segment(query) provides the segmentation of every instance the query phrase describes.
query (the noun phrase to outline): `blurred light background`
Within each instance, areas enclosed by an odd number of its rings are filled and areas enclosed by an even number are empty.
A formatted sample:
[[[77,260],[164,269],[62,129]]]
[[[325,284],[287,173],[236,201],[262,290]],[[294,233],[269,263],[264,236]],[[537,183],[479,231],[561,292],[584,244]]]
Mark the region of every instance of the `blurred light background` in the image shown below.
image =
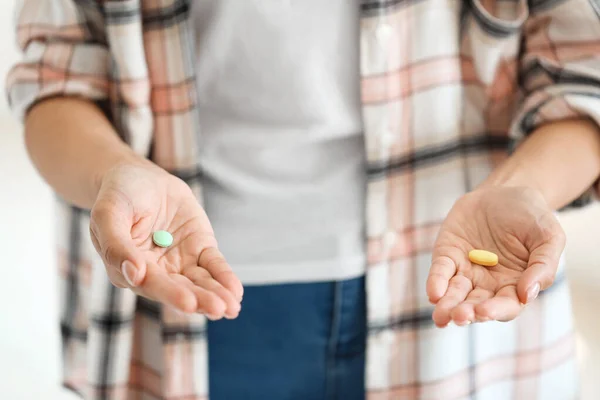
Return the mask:
[[[66,400],[78,398],[60,388],[60,363],[55,264],[53,248],[53,213],[52,194],[38,176],[28,161],[21,136],[21,126],[10,117],[3,94],[0,99],[0,245],[2,279],[0,283],[0,400]],[[596,258],[600,237],[600,205],[594,205],[585,209],[567,213],[561,216],[568,239],[567,259],[574,302],[574,312],[578,330],[583,391],[581,400],[600,400],[600,258]],[[0,6],[0,86],[4,94],[4,76],[18,54],[14,46],[14,34],[12,30],[12,0],[1,0]]]

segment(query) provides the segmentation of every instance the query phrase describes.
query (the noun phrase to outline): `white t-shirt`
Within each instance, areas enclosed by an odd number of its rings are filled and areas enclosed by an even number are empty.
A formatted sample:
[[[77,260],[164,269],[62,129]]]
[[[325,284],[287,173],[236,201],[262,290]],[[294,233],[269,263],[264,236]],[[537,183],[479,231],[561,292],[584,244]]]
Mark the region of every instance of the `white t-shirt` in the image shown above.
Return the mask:
[[[221,250],[244,283],[255,284],[316,281],[352,278],[364,274],[365,262],[364,236],[365,164],[359,89],[359,0],[194,0],[192,8],[196,33],[197,77],[201,115],[201,164],[205,173],[204,190],[205,207],[214,229]]]

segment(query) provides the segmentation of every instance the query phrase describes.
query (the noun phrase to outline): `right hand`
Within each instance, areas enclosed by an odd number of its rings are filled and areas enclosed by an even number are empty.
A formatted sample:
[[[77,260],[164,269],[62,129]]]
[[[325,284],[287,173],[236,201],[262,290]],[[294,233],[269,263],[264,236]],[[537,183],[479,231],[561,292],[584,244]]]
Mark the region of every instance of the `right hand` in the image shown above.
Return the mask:
[[[529,187],[521,187],[486,185],[467,194],[457,201],[443,223],[434,247],[432,264],[427,283],[427,293],[431,302],[436,305],[432,318],[438,327],[446,327],[451,321],[460,326],[492,320],[509,321],[517,318],[526,305],[535,300],[541,290],[546,289],[553,283],[565,245],[565,234],[541,192]],[[473,249],[486,249],[498,255],[499,261],[496,266],[486,267],[469,261],[468,252]]]
[[[139,295],[173,307],[185,313],[202,313],[211,319],[236,318],[240,310],[243,291],[243,287],[218,249],[214,234],[207,216],[188,185],[178,178],[150,163],[140,165],[122,165],[114,167],[104,175],[97,198],[91,213],[90,231],[94,246],[103,259],[110,280],[116,287],[129,288]],[[158,247],[153,243],[152,236],[155,230],[166,230],[174,236],[173,244],[167,248]]]

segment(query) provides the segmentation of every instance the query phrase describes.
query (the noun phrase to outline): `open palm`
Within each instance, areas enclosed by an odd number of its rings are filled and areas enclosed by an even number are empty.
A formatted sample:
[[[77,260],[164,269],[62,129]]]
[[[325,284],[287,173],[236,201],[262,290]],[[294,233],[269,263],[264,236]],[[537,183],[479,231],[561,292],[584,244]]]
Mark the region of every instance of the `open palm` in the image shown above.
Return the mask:
[[[452,320],[458,325],[493,320],[506,321],[516,318],[524,304],[534,300],[540,291],[550,286],[553,281],[565,243],[564,233],[553,213],[539,193],[531,189],[519,188],[491,187],[479,189],[462,197],[454,206],[443,223],[434,247],[431,267],[427,283],[427,291],[430,301],[436,306],[432,317],[437,326],[444,327]],[[499,261],[495,267],[485,267],[469,262],[468,253],[474,249],[482,249],[497,253]]]
[[[92,210],[90,230],[94,245],[103,259],[111,282],[120,288],[128,287],[140,295],[171,306],[185,312],[200,312],[213,319],[224,317],[233,318],[238,315],[243,291],[241,284],[219,251],[209,220],[188,186],[177,178],[154,166],[124,166],[116,168],[105,177],[97,200]],[[156,246],[151,239],[156,230],[166,230],[173,235],[173,244],[167,248]]]

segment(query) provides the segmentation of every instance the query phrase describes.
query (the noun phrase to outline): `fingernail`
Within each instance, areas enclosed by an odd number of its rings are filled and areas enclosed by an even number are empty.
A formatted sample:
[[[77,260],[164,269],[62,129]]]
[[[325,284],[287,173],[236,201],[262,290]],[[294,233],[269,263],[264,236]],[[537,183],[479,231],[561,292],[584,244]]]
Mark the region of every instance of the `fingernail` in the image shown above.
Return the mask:
[[[208,319],[212,321],[217,321],[215,320],[219,319],[217,316],[209,314],[205,314],[205,315]]]
[[[468,320],[460,323],[456,323],[457,326],[465,326],[471,324],[471,322],[472,321]]]
[[[134,284],[137,274],[137,270],[135,266],[129,261],[124,261],[121,267],[121,271],[124,277],[130,286],[137,286]]]
[[[540,285],[539,283],[535,283],[533,286],[528,289],[527,294],[527,301],[528,303],[536,299],[540,291]]]

